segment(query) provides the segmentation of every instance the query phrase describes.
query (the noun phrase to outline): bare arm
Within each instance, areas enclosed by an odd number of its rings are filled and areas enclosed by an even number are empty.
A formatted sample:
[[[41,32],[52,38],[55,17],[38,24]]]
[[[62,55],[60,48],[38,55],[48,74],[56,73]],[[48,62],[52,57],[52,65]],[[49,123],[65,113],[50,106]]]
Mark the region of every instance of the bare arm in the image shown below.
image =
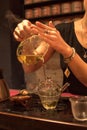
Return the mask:
[[[64,58],[69,57],[72,53],[72,49],[62,38],[59,32],[54,28],[52,28],[41,23],[37,22],[36,25],[37,23],[38,29],[37,27],[38,32],[42,38],[44,38],[45,41],[49,43],[52,48],[53,48],[61,54],[62,54]],[[84,62],[77,53],[76,53],[74,57],[70,62],[68,65],[71,70],[78,80],[82,83],[87,87],[87,63]],[[44,33],[43,29],[44,30],[47,30],[48,32],[49,33]]]
[[[46,63],[46,61],[48,61],[52,54],[53,54],[54,50],[58,51],[59,53],[63,55],[64,58],[69,57],[72,53],[72,49],[62,38],[60,34],[56,29],[56,28],[51,25],[53,24],[49,22],[49,26],[46,25],[39,22],[37,22],[35,28],[34,26],[33,31],[38,33],[48,44],[49,42],[49,48],[47,53],[44,58]],[[87,63],[86,63],[81,59],[77,53],[76,53],[74,57],[68,65],[71,70],[78,80],[86,86],[87,86]],[[32,24],[27,20],[24,21],[17,26],[14,32],[14,37],[17,39],[15,40],[21,41],[25,38],[30,35],[31,31]],[[37,64],[29,66],[23,64],[24,71],[27,73],[28,71],[28,73],[36,70],[42,66],[42,62],[38,62]]]
[[[31,23],[31,22],[27,20],[23,20],[22,22],[18,24],[13,33],[14,36],[16,40],[20,42],[27,38],[27,37],[31,36],[32,33],[35,33],[35,29],[34,31],[33,29],[35,25]],[[42,65],[43,64],[42,61],[39,61],[38,63],[34,65],[30,65],[22,64],[25,74],[26,73],[32,72],[40,68]],[[44,63],[48,61],[49,57],[50,58],[54,51],[54,49],[52,49],[49,45],[48,50],[45,56],[44,57]],[[40,45],[38,49],[37,47],[37,50],[38,54],[42,53],[40,54],[44,53],[45,49],[44,51],[44,46],[42,45]]]

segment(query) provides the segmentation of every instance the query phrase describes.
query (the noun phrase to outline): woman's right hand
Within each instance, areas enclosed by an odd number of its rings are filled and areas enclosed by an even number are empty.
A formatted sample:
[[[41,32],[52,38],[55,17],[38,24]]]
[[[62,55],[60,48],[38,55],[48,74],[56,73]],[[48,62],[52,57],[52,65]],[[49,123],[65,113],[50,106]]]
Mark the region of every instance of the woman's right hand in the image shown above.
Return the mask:
[[[31,35],[31,29],[32,23],[28,20],[23,20],[22,22],[18,24],[13,33],[15,39],[20,42],[23,41],[23,40]]]

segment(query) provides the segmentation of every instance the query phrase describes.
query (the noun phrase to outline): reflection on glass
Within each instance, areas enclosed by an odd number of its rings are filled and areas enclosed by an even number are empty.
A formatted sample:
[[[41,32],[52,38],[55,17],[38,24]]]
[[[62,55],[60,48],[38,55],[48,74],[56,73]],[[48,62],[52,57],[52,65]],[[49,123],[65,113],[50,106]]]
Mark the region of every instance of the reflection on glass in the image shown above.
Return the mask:
[[[20,43],[17,49],[17,57],[20,62],[25,64],[28,65],[35,64],[39,61],[42,60],[40,61],[44,62],[44,57],[48,49],[48,44],[37,35],[32,35],[32,36],[26,39]]]
[[[45,81],[41,82],[40,83],[38,89],[38,94],[41,100],[41,102],[43,106],[46,110],[54,110],[55,109],[60,98],[61,92],[61,88],[58,83],[54,81],[50,78],[47,78]]]

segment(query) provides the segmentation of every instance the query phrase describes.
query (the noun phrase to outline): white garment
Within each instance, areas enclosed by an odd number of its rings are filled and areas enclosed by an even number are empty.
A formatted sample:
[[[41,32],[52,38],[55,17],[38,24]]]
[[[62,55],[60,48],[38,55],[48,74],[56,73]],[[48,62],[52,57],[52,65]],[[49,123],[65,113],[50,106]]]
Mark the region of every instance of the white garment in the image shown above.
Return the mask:
[[[50,60],[44,65],[45,69],[46,76],[49,77],[50,77],[54,80],[58,82],[60,86],[62,86],[63,80],[63,75],[62,70],[60,66],[60,57],[58,53],[56,52]],[[25,74],[25,77],[26,87],[31,93],[36,91],[38,87],[39,81],[44,81],[45,79],[44,71],[43,66],[41,68],[34,72],[27,74]]]

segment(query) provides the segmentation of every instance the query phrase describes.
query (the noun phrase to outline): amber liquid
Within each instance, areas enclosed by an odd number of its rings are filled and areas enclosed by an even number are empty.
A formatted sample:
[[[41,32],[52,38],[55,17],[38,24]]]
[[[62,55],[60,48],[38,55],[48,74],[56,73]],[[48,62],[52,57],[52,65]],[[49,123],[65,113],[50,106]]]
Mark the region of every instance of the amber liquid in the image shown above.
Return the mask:
[[[35,64],[39,61],[45,62],[44,61],[44,57],[43,59],[42,55],[20,55],[19,54],[18,59],[21,63],[27,64],[25,65],[30,65]]]
[[[47,110],[52,110],[56,108],[57,104],[57,100],[55,99],[54,101],[50,100],[46,100],[42,101],[42,103],[43,107]]]

